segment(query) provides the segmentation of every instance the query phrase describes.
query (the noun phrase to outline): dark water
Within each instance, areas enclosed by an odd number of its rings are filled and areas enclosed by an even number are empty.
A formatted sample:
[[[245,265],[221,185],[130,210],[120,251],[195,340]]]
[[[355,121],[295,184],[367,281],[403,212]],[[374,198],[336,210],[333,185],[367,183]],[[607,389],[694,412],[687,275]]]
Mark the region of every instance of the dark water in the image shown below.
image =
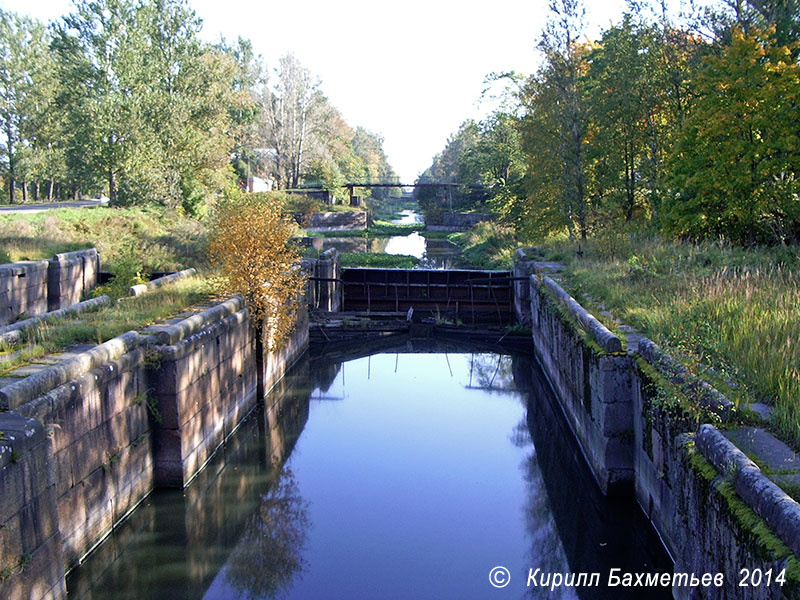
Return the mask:
[[[68,580],[69,597],[209,599],[248,598],[622,598],[620,591],[595,588],[540,590],[525,588],[529,568],[552,572],[599,572],[604,582],[611,567],[635,572],[672,569],[657,539],[633,502],[603,499],[548,396],[548,389],[528,358],[488,354],[409,354],[407,346],[401,354],[386,353],[335,364],[304,362],[269,403],[270,410],[256,412],[186,491],[154,493]],[[489,584],[490,569],[501,565],[509,569],[512,582],[502,590]],[[660,597],[649,588],[647,598]]]

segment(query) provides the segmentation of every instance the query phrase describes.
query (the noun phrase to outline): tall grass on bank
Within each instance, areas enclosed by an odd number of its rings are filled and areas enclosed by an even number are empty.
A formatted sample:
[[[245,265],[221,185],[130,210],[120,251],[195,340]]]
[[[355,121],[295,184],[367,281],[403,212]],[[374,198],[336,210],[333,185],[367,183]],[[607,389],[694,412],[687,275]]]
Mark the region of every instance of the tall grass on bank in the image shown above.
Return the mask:
[[[0,216],[0,263],[51,258],[56,253],[91,247],[98,248],[104,263],[112,265],[133,247],[148,271],[172,271],[205,265],[206,230],[202,222],[163,208],[143,206],[144,207],[75,209],[63,208],[52,211],[29,214],[10,214]]]
[[[450,241],[462,247],[464,257],[475,267],[483,269],[508,269],[512,266],[516,243],[512,229],[493,222],[479,222],[471,229],[465,232],[451,234],[447,236]]]
[[[307,237],[349,237],[377,238],[409,235],[415,232],[421,232],[426,227],[422,224],[408,225],[400,225],[394,224],[384,221],[376,221],[373,225],[365,229],[321,232],[307,232]]]
[[[746,250],[721,244],[695,244],[668,242],[652,239],[622,241],[606,239],[584,245],[581,259],[566,243],[549,244],[547,257],[567,263],[566,282],[574,294],[584,294],[608,308],[620,321],[631,325],[681,355],[692,370],[709,377],[737,402],[765,402],[774,406],[774,424],[785,439],[800,448],[800,292],[799,257],[796,249],[784,248]]]
[[[398,254],[400,255],[380,253],[341,253],[340,257],[341,267],[362,267],[383,268],[412,269],[418,266],[420,260],[414,256]]]
[[[24,340],[26,347],[19,356],[0,365],[0,376],[4,376],[22,364],[33,361],[47,354],[61,351],[74,343],[102,343],[131,330],[139,330],[147,326],[174,317],[190,307],[214,296],[215,286],[213,280],[203,277],[192,277],[182,279],[141,296],[127,298],[94,312],[82,313],[78,319],[68,319],[44,324],[27,332]]]

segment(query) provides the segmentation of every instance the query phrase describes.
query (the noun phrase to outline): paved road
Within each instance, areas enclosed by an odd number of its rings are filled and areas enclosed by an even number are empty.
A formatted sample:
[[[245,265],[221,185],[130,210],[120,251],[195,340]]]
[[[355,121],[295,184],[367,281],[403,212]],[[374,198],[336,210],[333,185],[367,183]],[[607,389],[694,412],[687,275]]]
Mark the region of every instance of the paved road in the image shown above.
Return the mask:
[[[19,213],[33,213],[47,211],[62,208],[84,208],[102,206],[108,204],[108,199],[103,198],[101,199],[92,199],[76,201],[56,202],[53,203],[19,204],[0,206],[0,214]]]

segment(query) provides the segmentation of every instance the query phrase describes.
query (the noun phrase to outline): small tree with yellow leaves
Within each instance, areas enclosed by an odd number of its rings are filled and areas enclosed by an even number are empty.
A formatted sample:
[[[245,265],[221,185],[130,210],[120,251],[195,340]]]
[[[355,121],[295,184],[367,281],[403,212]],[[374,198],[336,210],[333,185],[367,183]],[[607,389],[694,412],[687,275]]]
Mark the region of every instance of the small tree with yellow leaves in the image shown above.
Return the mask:
[[[247,302],[256,330],[258,343],[265,343],[270,352],[282,347],[295,325],[300,295],[305,287],[305,277],[298,266],[299,252],[290,242],[295,226],[279,199],[270,196],[235,193],[216,204],[210,234],[209,249],[213,263],[221,268],[222,286],[226,292],[241,294]]]

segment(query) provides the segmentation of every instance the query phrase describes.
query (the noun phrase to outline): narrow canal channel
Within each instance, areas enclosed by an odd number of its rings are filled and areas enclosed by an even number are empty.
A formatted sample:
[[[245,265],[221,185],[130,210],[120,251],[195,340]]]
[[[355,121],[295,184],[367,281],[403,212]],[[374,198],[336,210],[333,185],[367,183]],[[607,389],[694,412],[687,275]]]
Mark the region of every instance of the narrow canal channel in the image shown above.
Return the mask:
[[[429,239],[415,231],[409,234],[381,238],[337,237],[334,231],[322,238],[305,238],[319,253],[334,247],[341,253],[381,253],[397,255],[408,255],[420,259],[419,267],[429,269],[443,269],[469,267],[468,262],[463,258],[461,248],[446,239]],[[417,225],[424,224],[424,216],[411,209],[400,212],[400,218],[392,220],[393,225]]]
[[[256,410],[186,491],[157,491],[67,579],[70,597],[95,599],[370,598],[623,598],[622,592],[601,587],[549,590],[526,588],[529,568],[548,573],[599,573],[604,584],[612,567],[632,572],[672,570],[657,538],[633,502],[602,498],[530,357],[464,352],[420,353],[406,346],[396,353],[383,353],[339,363],[303,360],[266,403],[267,410]],[[503,590],[491,587],[488,573],[497,565],[508,569],[511,581]]]

